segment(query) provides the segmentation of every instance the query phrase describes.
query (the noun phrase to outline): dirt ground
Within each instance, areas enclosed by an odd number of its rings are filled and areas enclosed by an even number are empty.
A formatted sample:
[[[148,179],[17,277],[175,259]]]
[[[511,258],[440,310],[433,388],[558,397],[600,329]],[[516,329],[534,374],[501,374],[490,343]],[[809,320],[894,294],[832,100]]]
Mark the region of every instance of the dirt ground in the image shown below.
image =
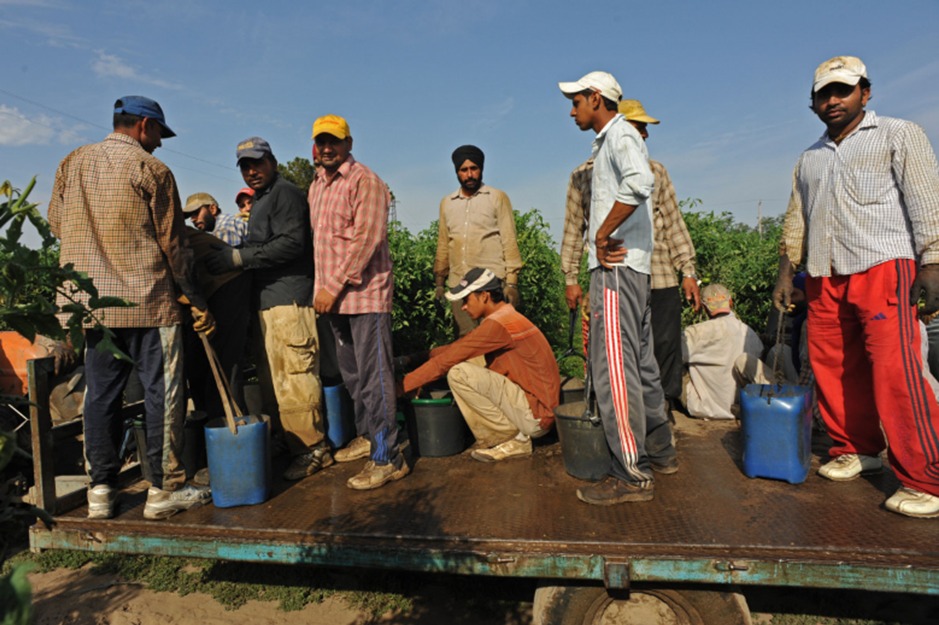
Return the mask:
[[[370,610],[353,607],[341,596],[334,595],[300,610],[283,611],[276,602],[251,601],[238,609],[228,609],[212,597],[198,592],[183,596],[174,593],[153,591],[141,584],[126,582],[114,574],[93,572],[90,564],[78,570],[59,569],[46,573],[30,575],[35,613],[35,625],[167,625],[186,624],[215,625],[349,625],[383,624],[424,625],[443,623],[450,625],[519,625],[531,622],[531,604],[527,602],[498,600],[479,603],[480,597],[457,596],[462,590],[449,578],[446,586],[430,582],[422,588],[407,610],[389,610],[375,617]]]
[[[29,576],[33,585],[36,625],[170,625],[195,623],[205,625],[375,625],[384,624],[417,625],[526,625],[531,623],[531,585],[514,580],[423,576],[415,575],[412,581],[418,590],[409,596],[410,604],[406,609],[391,609],[376,617],[369,609],[353,607],[342,595],[333,595],[297,611],[284,611],[273,601],[250,601],[238,609],[228,609],[212,597],[198,592],[183,596],[174,593],[154,591],[139,583],[127,582],[110,573],[100,574],[87,565],[79,570],[61,569]],[[857,591],[820,591],[808,589],[745,589],[754,625],[933,625],[939,622],[939,598]],[[265,574],[260,570],[256,581],[262,582]]]

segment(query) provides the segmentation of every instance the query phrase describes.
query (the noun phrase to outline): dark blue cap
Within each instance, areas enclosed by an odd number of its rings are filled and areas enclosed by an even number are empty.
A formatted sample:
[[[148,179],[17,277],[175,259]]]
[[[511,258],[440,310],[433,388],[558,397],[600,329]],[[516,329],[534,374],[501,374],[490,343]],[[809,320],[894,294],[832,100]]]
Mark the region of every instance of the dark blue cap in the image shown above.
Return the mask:
[[[131,95],[122,97],[115,102],[114,114],[121,113],[135,115],[152,119],[158,122],[162,126],[161,138],[167,138],[177,136],[166,124],[164,114],[159,104],[155,101],[149,98],[142,96],[135,96]]]

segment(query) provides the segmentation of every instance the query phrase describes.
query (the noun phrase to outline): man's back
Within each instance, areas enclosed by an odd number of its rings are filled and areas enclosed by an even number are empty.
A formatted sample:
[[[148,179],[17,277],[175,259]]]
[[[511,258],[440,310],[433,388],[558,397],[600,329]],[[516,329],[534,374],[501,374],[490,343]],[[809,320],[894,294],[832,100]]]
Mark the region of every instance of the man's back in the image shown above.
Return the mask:
[[[61,240],[60,259],[62,263],[73,263],[76,269],[86,273],[92,278],[100,296],[122,297],[138,305],[130,308],[112,308],[101,310],[98,316],[111,327],[156,327],[179,323],[180,319],[173,279],[164,249],[169,249],[172,255],[185,259],[189,252],[184,242],[184,226],[176,184],[171,172],[163,163],[148,153],[134,140],[120,133],[112,133],[104,141],[80,147],[67,156],[59,166],[49,207],[49,219],[53,231]]]
[[[691,384],[687,393],[687,407],[692,416],[710,418],[733,418],[730,408],[735,401],[737,388],[732,372],[735,361],[743,352],[759,358],[764,347],[755,331],[731,313],[685,328],[682,344],[683,360],[687,364]]]

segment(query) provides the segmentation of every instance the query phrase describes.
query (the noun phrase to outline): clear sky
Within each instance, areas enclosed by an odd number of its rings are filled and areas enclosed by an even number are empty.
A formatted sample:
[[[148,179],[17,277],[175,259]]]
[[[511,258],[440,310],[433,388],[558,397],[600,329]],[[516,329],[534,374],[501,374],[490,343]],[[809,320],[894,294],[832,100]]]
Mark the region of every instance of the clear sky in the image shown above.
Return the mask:
[[[477,144],[486,154],[484,181],[507,192],[517,210],[540,209],[560,239],[568,172],[588,156],[592,134],[577,130],[556,84],[601,68],[617,77],[627,98],[638,98],[662,124],[650,127],[649,153],[668,167],[680,198],[701,198],[703,210],[731,211],[739,221],[755,225],[759,201],[765,217],[783,213],[788,198],[791,171],[798,154],[820,136],[824,128],[808,108],[812,75],[819,62],[839,54],[858,55],[866,62],[873,87],[869,109],[921,123],[935,146],[939,145],[939,2],[932,0],[809,2],[630,0],[584,2],[509,0],[346,0],[342,2],[148,1],[0,0],[0,176],[23,188],[34,174],[40,178],[32,199],[47,203],[57,163],[74,147],[102,139],[110,129],[113,101],[122,95],[143,94],[159,101],[176,136],[155,153],[174,170],[182,196],[204,191],[215,195],[225,212],[234,212],[234,195],[243,184],[233,156],[237,142],[254,134],[268,139],[281,163],[310,153],[312,120],[328,112],[348,118],[354,140],[353,155],[385,179],[397,197],[397,217],[414,232],[436,219],[440,197],[458,187],[449,155],[461,143]]]

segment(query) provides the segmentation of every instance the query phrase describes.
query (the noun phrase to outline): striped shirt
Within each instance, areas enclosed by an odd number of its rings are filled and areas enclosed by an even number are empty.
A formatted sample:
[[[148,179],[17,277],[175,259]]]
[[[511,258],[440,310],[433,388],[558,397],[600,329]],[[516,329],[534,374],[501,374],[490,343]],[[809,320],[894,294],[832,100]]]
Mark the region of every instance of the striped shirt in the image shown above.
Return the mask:
[[[206,308],[205,298],[192,284],[192,253],[187,241],[184,218],[175,179],[167,166],[144,150],[138,142],[127,135],[115,132],[110,134],[101,142],[80,147],[67,156],[57,169],[48,211],[52,232],[61,240],[60,263],[64,266],[69,263],[92,279],[99,296],[120,297],[135,303],[136,307],[103,309],[96,314],[105,325],[115,328],[144,328],[174,325],[181,322],[180,307],[176,300],[181,290],[195,306]],[[87,303],[88,294],[78,294],[80,301]],[[60,296],[59,305],[68,301]]]
[[[309,189],[311,224],[313,231],[315,267],[315,293],[322,289],[338,297],[334,312],[342,314],[391,313],[392,307],[393,277],[387,235],[390,193],[386,184],[368,168],[349,156],[333,175],[323,171],[314,180]]]
[[[654,228],[654,245],[651,265],[653,290],[678,286],[676,270],[686,275],[695,273],[693,244],[677,203],[675,191],[665,167],[657,161],[650,160],[649,164],[655,179],[652,197]],[[584,236],[589,218],[589,207],[591,198],[590,183],[593,161],[589,160],[576,168],[571,174],[567,194],[566,210],[561,250],[561,269],[565,276],[566,285],[578,285],[578,277],[584,244]]]
[[[588,267],[592,270],[600,266],[596,256],[596,234],[611,211],[615,202],[637,207],[609,236],[621,240],[621,244],[627,251],[626,258],[616,265],[631,268],[639,273],[650,274],[653,243],[651,206],[648,201],[653,190],[654,178],[648,163],[648,151],[638,131],[618,113],[597,135],[592,146],[594,165],[591,181],[592,192],[588,233]]]
[[[215,224],[211,234],[231,246],[238,247],[244,243],[247,236],[248,226],[247,221],[241,219],[237,216],[220,213],[215,216]]]
[[[838,145],[824,135],[801,155],[793,175],[793,188],[783,227],[783,249],[795,265],[806,259],[806,270],[814,277],[855,274],[893,259],[918,259],[921,264],[939,264],[939,165],[923,129],[911,122],[877,115],[868,110],[858,127]]]

